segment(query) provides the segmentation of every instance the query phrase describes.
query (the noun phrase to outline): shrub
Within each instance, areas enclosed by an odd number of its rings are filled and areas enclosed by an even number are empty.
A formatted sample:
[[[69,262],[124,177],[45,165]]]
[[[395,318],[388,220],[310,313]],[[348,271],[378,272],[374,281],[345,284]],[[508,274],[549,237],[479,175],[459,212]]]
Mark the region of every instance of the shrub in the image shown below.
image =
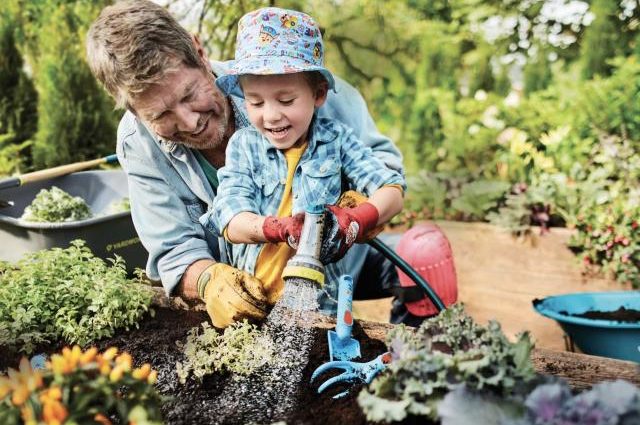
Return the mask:
[[[102,338],[112,336],[117,329],[134,327],[149,309],[152,292],[138,281],[128,280],[123,260],[118,257],[109,264],[100,258],[95,257],[83,241],[75,240],[67,249],[55,248],[28,254],[14,265],[0,264],[0,345],[16,348],[28,354],[32,352],[38,344],[49,343],[62,339],[67,342],[85,345]]]

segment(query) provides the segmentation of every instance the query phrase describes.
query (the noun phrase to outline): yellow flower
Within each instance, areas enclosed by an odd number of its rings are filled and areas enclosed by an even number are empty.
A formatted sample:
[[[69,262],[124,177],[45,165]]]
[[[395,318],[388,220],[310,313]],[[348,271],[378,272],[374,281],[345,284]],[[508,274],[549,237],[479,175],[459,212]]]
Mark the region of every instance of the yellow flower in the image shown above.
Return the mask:
[[[135,369],[132,373],[132,375],[135,379],[142,380],[146,380],[150,374],[151,372],[151,365],[147,363],[144,364],[144,365],[139,368]]]
[[[132,358],[130,354],[126,353],[122,353],[122,354],[118,356],[115,360],[116,364],[122,366],[125,372],[126,371],[130,371],[132,367]]]
[[[79,362],[81,366],[87,365],[88,363],[92,362],[96,358],[98,351],[99,350],[95,347],[91,347],[91,348],[84,352],[80,358]]]
[[[120,364],[115,366],[109,375],[109,378],[111,382],[118,382],[122,377],[124,373],[124,366]]]
[[[4,398],[12,391],[12,387],[11,382],[8,378],[4,377],[0,377],[0,399]]]
[[[32,407],[29,405],[25,405],[21,410],[21,417],[25,425],[37,425],[37,423],[35,419],[35,414]]]
[[[157,371],[153,370],[153,372],[152,370],[147,378],[147,382],[152,385],[156,383],[158,374]]]
[[[118,351],[117,347],[110,347],[103,353],[102,357],[106,360],[113,360],[117,354],[119,352]]]
[[[19,385],[14,387],[14,390],[12,396],[12,403],[16,406],[21,406],[25,403],[29,396],[30,392],[28,388],[24,385]]]

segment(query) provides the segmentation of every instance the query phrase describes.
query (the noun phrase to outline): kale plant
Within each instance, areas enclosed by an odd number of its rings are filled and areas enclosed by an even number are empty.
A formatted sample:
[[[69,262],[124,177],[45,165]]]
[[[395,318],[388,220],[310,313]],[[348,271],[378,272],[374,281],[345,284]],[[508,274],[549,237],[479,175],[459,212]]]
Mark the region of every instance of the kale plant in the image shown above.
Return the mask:
[[[202,331],[197,327],[191,329],[184,345],[180,344],[186,357],[184,363],[178,361],[176,368],[180,381],[184,384],[191,375],[200,381],[206,375],[216,372],[222,372],[226,371],[241,375],[250,375],[259,368],[270,363],[274,355],[273,349],[269,339],[254,325],[244,321],[235,323],[225,329],[223,333],[218,332],[206,322],[202,323]]]
[[[153,292],[138,281],[128,279],[123,260],[118,257],[109,264],[103,260],[94,256],[83,240],[76,240],[66,249],[56,248],[28,254],[14,265],[0,264],[0,345],[14,347],[29,355],[39,343],[49,343],[62,339],[68,343],[85,345],[105,337],[110,337],[120,328],[128,329],[136,324],[148,310]]]
[[[536,375],[529,358],[533,345],[527,332],[519,335],[517,342],[511,344],[502,332],[499,323],[491,321],[486,327],[478,325],[464,313],[462,306],[454,305],[436,317],[426,321],[415,331],[402,326],[397,327],[388,333],[387,340],[393,359],[387,370],[359,394],[358,401],[369,420],[390,422],[404,419],[408,414],[428,417],[434,420],[438,418],[438,405],[449,392],[463,386],[470,390],[484,393],[499,398],[523,398]]]
[[[590,390],[573,396],[567,384],[563,382],[538,386],[528,397],[525,402],[527,411],[524,419],[516,424],[521,425],[628,425],[640,423],[640,389],[626,381],[619,380],[611,382],[604,382],[596,385]]]
[[[30,205],[25,208],[22,219],[26,221],[43,222],[66,222],[77,221],[91,218],[92,214],[90,209],[82,197],[74,197],[54,185],[50,190],[42,189],[36,196]]]

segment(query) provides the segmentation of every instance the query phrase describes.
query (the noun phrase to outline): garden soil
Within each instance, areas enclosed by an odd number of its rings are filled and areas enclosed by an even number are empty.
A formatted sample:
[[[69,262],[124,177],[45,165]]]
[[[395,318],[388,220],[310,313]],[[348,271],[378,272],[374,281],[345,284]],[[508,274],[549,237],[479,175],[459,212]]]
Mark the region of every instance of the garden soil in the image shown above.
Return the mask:
[[[220,399],[226,387],[232,386],[234,377],[229,374],[216,374],[205,378],[202,384],[190,379],[185,385],[179,383],[175,367],[176,363],[184,358],[176,342],[185,342],[189,330],[209,319],[205,312],[155,308],[155,316],[145,318],[138,329],[122,332],[115,337],[100,341],[97,345],[101,351],[112,345],[132,354],[136,366],[149,362],[158,373],[157,389],[167,398],[163,405],[164,420],[168,424],[184,425],[261,423],[242,410],[242,399],[238,403],[221,405]],[[327,394],[317,395],[317,386],[333,375],[329,374],[313,385],[309,382],[312,372],[319,366],[329,360],[326,329],[313,328],[313,342],[309,354],[309,361],[303,372],[302,382],[295,392],[295,407],[265,423],[283,421],[289,424],[366,424],[367,422],[356,401],[360,387],[355,387],[347,397],[335,401],[330,397],[345,388],[338,388]],[[387,350],[382,342],[368,337],[356,323],[353,329],[353,337],[360,341],[363,360],[370,360]],[[16,355],[0,349],[0,370],[17,366],[18,360]],[[45,352],[54,352],[61,347],[48,347]]]

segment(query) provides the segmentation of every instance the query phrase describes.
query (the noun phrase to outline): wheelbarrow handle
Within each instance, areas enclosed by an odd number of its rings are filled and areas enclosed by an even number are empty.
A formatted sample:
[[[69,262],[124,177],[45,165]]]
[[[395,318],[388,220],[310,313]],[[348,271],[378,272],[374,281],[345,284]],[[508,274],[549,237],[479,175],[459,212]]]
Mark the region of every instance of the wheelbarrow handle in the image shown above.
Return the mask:
[[[387,245],[378,238],[375,238],[367,242],[382,254],[408,276],[423,290],[425,294],[435,306],[439,312],[443,311],[446,307],[441,299],[426,280],[410,265],[396,253]]]
[[[73,163],[28,173],[16,177],[0,180],[0,190],[14,187],[18,187],[23,185],[69,174],[74,172],[88,169],[104,163],[116,163],[118,160],[116,155],[113,154],[102,158],[92,160]]]

